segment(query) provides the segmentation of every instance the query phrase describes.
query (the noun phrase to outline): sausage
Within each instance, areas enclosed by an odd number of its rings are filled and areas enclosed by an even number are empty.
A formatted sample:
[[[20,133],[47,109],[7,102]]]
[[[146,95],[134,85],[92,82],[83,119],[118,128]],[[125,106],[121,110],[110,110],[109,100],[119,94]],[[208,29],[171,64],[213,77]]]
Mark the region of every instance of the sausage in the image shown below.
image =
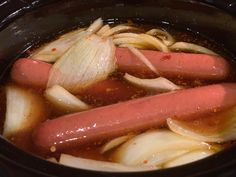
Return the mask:
[[[196,79],[219,80],[224,79],[229,75],[230,68],[226,60],[221,57],[217,56],[203,54],[183,53],[168,53],[149,50],[140,50],[140,52],[144,54],[157,70],[161,76],[168,77],[174,77],[190,79]],[[117,48],[116,53],[117,63],[119,70],[126,72],[133,73],[133,74],[140,73],[146,75],[153,75],[152,71],[144,64],[130,51],[125,48]]]
[[[99,105],[105,105],[115,103],[119,101],[123,101],[143,96],[147,94],[145,90],[135,87],[131,85],[125,85],[122,81],[111,79],[101,81],[92,85],[85,90],[81,91],[81,97],[85,102],[89,104],[98,106]],[[17,60],[12,69],[11,74],[12,79],[17,83],[31,87],[42,88],[42,89],[46,88],[48,75],[51,68],[51,64],[26,58],[21,59]]]
[[[227,77],[229,73],[229,66],[226,60],[220,57],[216,56],[201,54],[179,53],[165,53],[156,51],[146,50],[140,50],[150,61],[163,76],[168,77],[180,77],[196,79],[201,79],[218,80],[223,79]],[[44,62],[24,58],[16,61],[12,69],[11,74],[11,78],[16,82],[25,85],[36,87],[45,88],[48,80],[49,75],[49,71],[52,65]],[[154,73],[133,54],[126,48],[117,48],[116,51],[117,64],[120,71],[144,75],[153,75]]]
[[[30,59],[26,58],[21,58],[15,62],[11,70],[11,77],[13,81],[22,85],[31,86],[39,88],[46,88],[47,83],[49,75],[49,72],[52,66],[51,64],[44,62]]]
[[[87,111],[67,115],[51,120],[49,120],[43,123],[34,131],[33,138],[34,143],[41,149],[49,151],[50,148],[54,146],[57,150],[61,151],[70,148],[93,142],[101,141],[135,131],[145,130],[150,128],[164,125],[167,118],[180,119],[193,119],[200,117],[214,115],[216,112],[221,111],[236,104],[236,84],[228,83],[223,84],[218,84],[193,88],[160,94],[158,95],[146,97],[97,108]]]

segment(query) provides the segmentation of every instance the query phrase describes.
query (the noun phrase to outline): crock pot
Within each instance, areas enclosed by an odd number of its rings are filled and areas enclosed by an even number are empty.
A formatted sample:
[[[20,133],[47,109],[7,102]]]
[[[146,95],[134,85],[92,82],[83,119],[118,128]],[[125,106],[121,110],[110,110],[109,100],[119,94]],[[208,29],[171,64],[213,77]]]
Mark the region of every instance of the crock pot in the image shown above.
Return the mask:
[[[15,59],[16,59],[30,48],[51,39],[56,35],[73,29],[79,26],[85,26],[100,16],[108,23],[118,23],[129,19],[135,22],[145,24],[154,24],[168,28],[176,28],[180,30],[190,31],[203,36],[207,39],[215,43],[224,50],[231,59],[236,61],[236,0],[149,0],[92,0],[88,1],[84,0],[49,0],[45,1],[41,0],[2,0],[0,3],[0,40],[0,71],[1,83],[7,77],[8,71]],[[94,176],[98,177],[107,176],[117,177],[124,176],[129,176],[142,177],[147,176],[151,177],[198,176],[231,177],[236,176],[236,145],[232,147],[203,160],[177,167],[149,172],[123,173],[111,173],[71,168],[46,161],[40,158],[19,149],[2,137],[0,137],[0,177],[14,177],[18,176],[31,177],[80,177]]]

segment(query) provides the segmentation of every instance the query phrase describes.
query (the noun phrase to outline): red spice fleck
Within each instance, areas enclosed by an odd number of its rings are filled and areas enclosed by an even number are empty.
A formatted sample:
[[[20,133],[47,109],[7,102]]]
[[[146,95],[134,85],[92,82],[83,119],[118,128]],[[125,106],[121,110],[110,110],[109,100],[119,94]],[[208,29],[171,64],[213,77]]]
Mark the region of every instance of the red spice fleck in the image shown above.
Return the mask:
[[[144,160],[143,163],[146,164],[148,163],[148,160]]]
[[[171,59],[171,55],[164,55],[160,60],[162,61],[169,60]]]
[[[51,51],[53,52],[57,50],[56,48],[52,48]]]

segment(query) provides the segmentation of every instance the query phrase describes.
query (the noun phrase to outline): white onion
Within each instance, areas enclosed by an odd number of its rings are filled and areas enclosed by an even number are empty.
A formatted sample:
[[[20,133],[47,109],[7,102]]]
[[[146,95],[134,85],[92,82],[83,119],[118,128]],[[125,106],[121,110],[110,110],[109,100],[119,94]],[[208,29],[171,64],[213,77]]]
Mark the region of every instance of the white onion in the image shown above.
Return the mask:
[[[58,39],[47,44],[46,44],[35,51],[30,55],[30,58],[42,61],[49,62],[54,62],[60,57],[74,44],[82,37],[84,33],[84,29],[79,29],[74,31],[73,31],[62,36]]]
[[[98,171],[115,172],[127,172],[144,171],[158,169],[158,167],[138,167],[128,166],[116,163],[100,161],[94,160],[86,159],[65,154],[61,154],[60,158],[59,163],[64,165],[82,169]]]
[[[121,44],[117,46],[120,47],[126,48],[131,46],[138,49],[148,49],[146,48],[148,47],[137,44],[134,44],[130,43],[131,44]]]
[[[213,142],[220,143],[229,141],[234,140],[236,139],[236,107],[234,107],[213,117],[209,120],[209,122],[213,122],[210,124],[206,122],[208,118],[203,118],[199,120],[195,120],[201,123],[198,127],[194,127],[192,128],[188,125],[193,123],[191,122],[192,123],[171,119],[167,119],[167,123],[169,127],[172,131],[181,135],[201,141],[209,142]],[[202,129],[203,125],[205,127],[203,131]],[[201,130],[196,129],[198,128],[201,129]],[[214,122],[215,122],[217,123],[215,125]]]
[[[169,46],[173,44],[175,41],[173,37],[167,32],[159,29],[152,29],[146,32],[146,34],[150,35],[155,36],[161,39],[165,45]]]
[[[141,79],[133,76],[127,73],[124,76],[125,79],[131,83],[137,86],[147,89],[159,92],[165,92],[177,90],[181,89],[181,87],[177,85],[165,78],[161,77],[160,77],[153,79]]]
[[[147,164],[153,166],[160,165],[158,162],[164,163],[170,160],[174,157],[179,155],[184,152],[199,149],[207,149],[211,146],[209,144],[194,140],[181,136],[170,131],[164,130],[158,130],[154,131],[150,131],[139,135],[129,140],[125,143],[119,147],[117,149],[114,153],[113,156],[114,161],[126,165],[135,165],[133,166],[145,165],[145,162],[149,159],[153,159]],[[166,158],[162,155],[163,151],[165,155],[166,153]],[[150,162],[154,162],[154,164],[150,164]],[[158,160],[160,156],[161,161]],[[156,161],[153,157],[157,158]]]
[[[151,45],[157,49],[164,52],[168,52],[169,50],[167,46],[160,40],[157,38],[147,34],[140,34],[140,38],[141,38],[145,41],[149,43],[151,44],[149,45]]]
[[[93,22],[88,28],[89,29],[85,30],[91,34],[98,32],[99,30],[103,25],[103,20],[100,18],[99,18]]]
[[[113,40],[114,44],[118,45],[131,44],[131,45],[133,44],[142,46],[146,46],[146,50],[147,48],[159,50],[164,52],[168,52],[169,51],[167,46],[159,39],[150,35],[142,33],[141,34],[131,33],[122,33],[113,36]]]
[[[46,89],[45,93],[45,97],[55,106],[62,110],[66,111],[67,112],[76,112],[88,109],[91,107],[73,95],[65,89],[62,87],[58,85],[54,85],[53,87]]]
[[[114,27],[109,30],[108,30],[102,35],[105,37],[111,36],[115,34],[127,31],[139,31],[141,30],[135,27],[124,25],[118,25]]]
[[[125,136],[118,137],[114,139],[113,139],[102,146],[102,147],[100,152],[103,153],[104,153],[122,144],[132,137],[134,135],[123,135]]]
[[[10,85],[6,87],[6,97],[7,101],[6,106],[6,118],[4,123],[3,136],[7,137],[16,135],[22,133],[28,132],[33,130],[41,121],[45,120],[45,106],[42,98],[38,95],[30,90],[11,85]]]
[[[109,25],[105,25],[96,33],[98,34],[96,35],[103,36],[103,34],[110,30],[110,26]]]
[[[137,56],[138,59],[142,62],[151,70],[158,75],[160,75],[158,71],[152,64],[146,56],[142,54],[139,50],[131,46],[128,46],[128,49],[136,56]]]
[[[192,151],[182,155],[175,159],[170,161],[164,165],[164,168],[174,167],[177,166],[192,162],[202,159],[214,154],[214,151],[203,149],[205,150],[200,150]]]
[[[219,55],[213,51],[202,46],[197,45],[192,43],[182,42],[177,42],[175,43],[171,46],[170,45],[170,50],[174,51],[178,50],[176,51],[185,51],[194,52],[213,55]]]
[[[73,46],[55,63],[50,71],[50,74],[48,83],[48,87],[52,87],[54,85],[60,85],[64,88],[70,92],[74,93],[78,93],[78,92],[99,81],[106,79],[109,74],[115,70],[115,63],[116,65],[115,56],[115,48],[113,43],[110,38],[103,39],[95,34],[89,35],[91,34],[86,34]]]
[[[152,155],[143,162],[142,166],[159,166],[163,167],[163,164],[181,156],[189,152],[189,150],[187,149],[171,150],[167,149],[169,150],[163,151],[160,153],[156,153]]]

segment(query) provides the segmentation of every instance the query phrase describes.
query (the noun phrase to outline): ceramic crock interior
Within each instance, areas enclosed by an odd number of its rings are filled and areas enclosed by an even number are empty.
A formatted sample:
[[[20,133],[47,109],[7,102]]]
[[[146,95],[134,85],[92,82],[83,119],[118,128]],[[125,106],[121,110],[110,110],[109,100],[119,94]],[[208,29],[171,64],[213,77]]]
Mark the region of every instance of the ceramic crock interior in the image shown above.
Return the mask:
[[[72,29],[79,26],[86,26],[92,21],[101,16],[107,23],[117,23],[126,21],[128,19],[137,23],[157,25],[180,30],[189,31],[203,36],[207,39],[215,43],[225,51],[231,60],[236,60],[236,18],[225,11],[206,4],[195,1],[177,0],[161,0],[131,1],[112,0],[112,1],[105,0],[101,1],[97,0],[86,1],[80,0],[63,0],[54,2],[31,10],[24,14],[20,14],[14,21],[4,26],[0,34],[1,43],[0,44],[0,67],[2,82],[7,75],[7,71],[15,59],[31,47],[52,39],[55,35]],[[110,173],[94,172],[66,167],[50,163],[20,150],[2,138],[0,138],[0,149],[2,158],[21,167],[34,172],[50,176],[66,177],[79,176],[124,176],[128,174],[120,173]],[[230,175],[230,167],[236,163],[236,154],[234,153],[236,146],[208,158],[197,162],[174,168],[148,172],[130,173],[131,176],[177,176],[194,176],[206,174],[214,171],[218,173],[225,173],[225,167]]]

